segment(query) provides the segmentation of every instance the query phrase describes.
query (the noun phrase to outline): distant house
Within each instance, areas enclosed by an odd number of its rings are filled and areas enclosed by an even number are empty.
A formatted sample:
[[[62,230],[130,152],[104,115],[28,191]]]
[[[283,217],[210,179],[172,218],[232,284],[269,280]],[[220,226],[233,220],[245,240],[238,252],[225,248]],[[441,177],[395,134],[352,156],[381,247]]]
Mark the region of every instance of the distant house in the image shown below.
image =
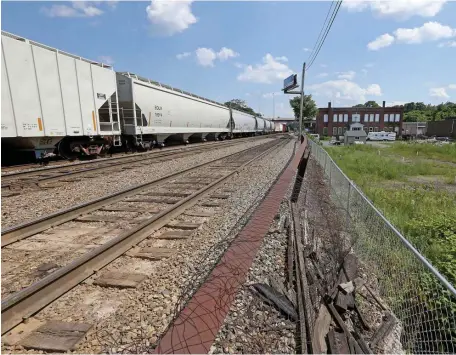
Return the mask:
[[[365,132],[363,124],[359,123],[354,123],[350,125],[350,129],[344,133],[344,143],[345,145],[349,145],[354,144],[355,141],[363,142],[365,144],[367,137],[367,133]]]

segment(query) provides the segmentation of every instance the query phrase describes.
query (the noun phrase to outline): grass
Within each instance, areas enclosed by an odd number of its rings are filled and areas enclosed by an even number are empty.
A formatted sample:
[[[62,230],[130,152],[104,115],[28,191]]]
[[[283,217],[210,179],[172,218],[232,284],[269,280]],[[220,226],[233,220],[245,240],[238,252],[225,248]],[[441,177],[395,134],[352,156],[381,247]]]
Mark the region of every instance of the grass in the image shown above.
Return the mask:
[[[364,192],[383,213],[447,278],[452,284],[456,284],[456,165],[444,162],[456,162],[456,145],[435,146],[426,144],[414,144],[394,143],[389,148],[379,149],[369,145],[348,146],[340,147],[326,147],[328,152],[339,166]],[[409,178],[418,176],[435,177],[441,187],[450,187],[450,189],[441,188],[436,189],[435,183],[423,183],[411,182]]]

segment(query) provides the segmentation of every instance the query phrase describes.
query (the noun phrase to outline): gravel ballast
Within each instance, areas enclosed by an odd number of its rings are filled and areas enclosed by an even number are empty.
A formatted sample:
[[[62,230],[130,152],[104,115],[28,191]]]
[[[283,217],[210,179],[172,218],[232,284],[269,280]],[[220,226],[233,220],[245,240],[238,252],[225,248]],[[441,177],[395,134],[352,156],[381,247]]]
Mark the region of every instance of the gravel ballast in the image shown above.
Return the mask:
[[[96,325],[76,349],[75,353],[114,352],[128,351],[137,352],[150,350],[159,336],[163,333],[171,320],[178,311],[177,307],[188,299],[216,262],[226,244],[222,242],[233,237],[246,221],[245,213],[252,210],[252,204],[257,204],[288,161],[293,150],[294,141],[269,154],[229,179],[220,190],[227,189],[233,190],[227,200],[221,200],[222,208],[211,218],[176,218],[180,220],[199,222],[206,221],[192,235],[188,240],[170,242],[151,238],[147,238],[160,246],[176,248],[178,252],[169,258],[161,261],[152,261],[122,256],[100,272],[119,270],[123,272],[145,273],[148,277],[137,289],[104,288],[93,285],[94,277],[81,284],[36,315],[35,319],[43,321],[52,319],[64,321],[87,322]],[[24,352],[24,349],[4,347],[4,351]],[[275,241],[268,245],[271,251],[281,244]]]
[[[10,227],[57,211],[74,205],[79,204],[137,185],[148,182],[175,172],[234,153],[247,148],[263,144],[271,139],[265,139],[256,139],[249,142],[243,142],[238,145],[225,148],[221,148],[203,152],[194,155],[158,163],[154,163],[149,166],[136,168],[118,172],[108,172],[94,179],[82,179],[81,181],[65,183],[63,186],[50,189],[42,189],[11,197],[2,198],[2,229]]]

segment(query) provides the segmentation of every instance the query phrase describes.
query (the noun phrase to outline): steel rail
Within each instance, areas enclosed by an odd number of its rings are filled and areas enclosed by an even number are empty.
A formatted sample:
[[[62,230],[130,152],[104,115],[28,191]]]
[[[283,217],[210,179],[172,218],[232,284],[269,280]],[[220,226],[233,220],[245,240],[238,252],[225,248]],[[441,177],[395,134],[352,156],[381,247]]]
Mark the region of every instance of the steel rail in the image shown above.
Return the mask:
[[[147,220],[136,227],[117,236],[101,246],[87,253],[28,287],[2,300],[2,315],[1,319],[2,335],[10,330],[67,292],[136,245],[157,230],[165,226],[168,222],[199,202],[202,198],[210,194],[217,189],[219,185],[248,165],[266,155],[279,146],[288,143],[289,139],[283,140],[279,139],[273,145],[224,176],[206,186]],[[237,154],[258,148],[254,147],[235,154]]]
[[[104,206],[118,201],[145,188],[153,187],[153,186],[164,183],[182,174],[196,170],[200,168],[234,155],[244,152],[251,148],[247,148],[238,152],[176,172],[140,185],[134,186],[115,193],[58,211],[46,216],[37,218],[28,222],[19,225],[13,226],[1,231],[1,248],[55,226],[62,224],[80,216],[85,213],[91,212]]]
[[[16,185],[21,186],[33,185],[39,183],[57,181],[66,178],[72,178],[92,172],[99,172],[120,167],[127,164],[131,164],[140,163],[151,160],[156,160],[165,157],[174,156],[179,157],[179,155],[185,156],[189,154],[198,153],[215,148],[223,148],[239,144],[238,142],[232,142],[215,147],[201,146],[186,150],[184,149],[173,151],[169,151],[161,153],[156,153],[152,156],[141,156],[136,159],[129,158],[128,160],[113,163],[107,162],[103,165],[85,168],[78,170],[70,171],[59,174],[58,170],[62,169],[62,170],[74,168],[73,166],[65,167],[60,167],[55,171],[56,175],[47,176],[39,178],[39,175],[48,173],[40,171],[23,172],[17,173],[21,175],[23,174],[28,177],[38,176],[37,180],[23,181],[25,180],[12,181],[3,185],[2,188],[10,188]],[[2,177],[2,180],[6,178],[9,180],[14,180],[18,176],[11,174]]]
[[[180,146],[174,147],[165,147],[164,150],[135,153],[129,155],[125,155],[109,158],[103,158],[87,161],[78,162],[73,164],[60,164],[55,166],[38,168],[31,170],[21,171],[13,173],[6,173],[1,175],[1,179],[17,178],[21,176],[32,175],[36,174],[37,175],[62,169],[68,169],[85,165],[89,166],[93,164],[108,164],[115,161],[122,160],[133,160],[137,157],[141,157],[145,156],[154,155],[166,154],[183,151],[189,151],[194,149],[210,147],[219,145],[224,146],[229,146],[233,144],[241,143],[253,138],[254,139],[270,137],[271,136],[257,136],[255,137],[242,138],[234,141],[232,140],[220,142],[212,142],[202,143],[195,146],[190,146],[184,147]],[[14,166],[9,166],[3,167],[0,169],[12,170],[16,167]],[[22,165],[17,165],[18,169],[25,166],[32,166],[37,164],[26,164]]]

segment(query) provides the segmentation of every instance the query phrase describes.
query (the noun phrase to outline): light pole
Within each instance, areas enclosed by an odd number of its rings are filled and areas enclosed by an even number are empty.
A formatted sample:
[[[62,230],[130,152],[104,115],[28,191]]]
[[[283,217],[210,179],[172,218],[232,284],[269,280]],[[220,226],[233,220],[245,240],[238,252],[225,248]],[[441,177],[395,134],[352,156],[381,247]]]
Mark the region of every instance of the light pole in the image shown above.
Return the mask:
[[[273,103],[273,120],[275,117],[275,93],[272,93]]]

